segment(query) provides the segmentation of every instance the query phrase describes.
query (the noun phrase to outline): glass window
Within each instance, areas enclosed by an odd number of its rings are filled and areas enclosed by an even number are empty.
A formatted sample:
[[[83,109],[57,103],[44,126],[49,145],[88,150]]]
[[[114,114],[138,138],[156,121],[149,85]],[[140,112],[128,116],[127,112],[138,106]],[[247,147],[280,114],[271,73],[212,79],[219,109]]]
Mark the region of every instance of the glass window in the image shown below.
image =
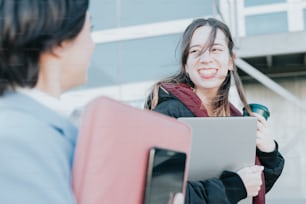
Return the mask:
[[[102,0],[104,1],[98,0],[91,0],[90,3],[90,9],[89,7],[90,14],[92,18],[91,20],[94,27],[94,31],[97,30],[113,28],[117,26],[118,22],[118,15],[115,1],[113,0]]]
[[[157,0],[152,1],[138,0],[121,0],[122,7],[121,8],[121,25],[124,26],[151,23],[163,21],[167,21],[185,18],[190,18],[204,16],[212,14],[212,7],[213,5],[211,0]]]
[[[244,4],[246,7],[253,6],[257,6],[269,4],[280,3],[284,3],[287,1],[285,0],[244,0]]]
[[[153,80],[164,78],[178,69],[178,61],[179,57],[176,53],[176,48],[178,44],[181,34],[172,35],[149,38],[130,41],[124,42],[122,44],[122,64],[120,76],[120,82],[124,83],[140,81]]]
[[[246,35],[251,35],[270,34],[275,33],[288,32],[288,27],[287,12],[276,12],[278,13],[273,13],[257,15],[247,16],[245,20],[246,26]]]
[[[175,35],[170,35],[158,37],[133,40],[112,43],[100,44],[97,45],[94,53],[91,65],[88,72],[88,82],[80,88],[91,88],[101,86],[106,86],[115,85],[132,82],[140,82],[148,80],[157,80],[168,76],[179,69],[179,51],[178,44],[182,34],[177,34]]]
[[[90,88],[102,86],[107,86],[114,85],[118,84],[118,80],[119,64],[118,55],[120,47],[120,43],[107,43],[103,44],[97,44],[95,48],[94,54],[93,54],[90,66],[88,70],[88,81],[84,85],[79,88],[81,89],[86,88]]]
[[[304,9],[304,30],[306,30],[306,9]]]
[[[164,21],[168,21],[186,18],[191,18],[212,15],[213,5],[212,0],[156,0],[152,1],[142,0],[96,0],[91,0],[90,8],[90,12],[92,16],[92,20],[95,30],[99,30],[107,28],[111,28],[153,23]]]

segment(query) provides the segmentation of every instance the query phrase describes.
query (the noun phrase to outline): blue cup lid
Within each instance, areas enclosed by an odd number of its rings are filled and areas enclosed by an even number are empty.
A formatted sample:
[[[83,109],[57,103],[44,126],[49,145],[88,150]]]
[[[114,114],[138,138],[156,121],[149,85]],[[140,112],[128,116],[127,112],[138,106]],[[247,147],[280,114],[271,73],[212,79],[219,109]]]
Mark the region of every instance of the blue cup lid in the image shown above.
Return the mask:
[[[265,106],[261,104],[251,103],[253,104],[249,104],[250,107],[252,111],[253,112],[257,113],[263,116],[266,120],[270,117],[270,113],[268,108]],[[243,113],[244,115],[248,115],[247,110],[246,112],[245,108],[243,108]]]

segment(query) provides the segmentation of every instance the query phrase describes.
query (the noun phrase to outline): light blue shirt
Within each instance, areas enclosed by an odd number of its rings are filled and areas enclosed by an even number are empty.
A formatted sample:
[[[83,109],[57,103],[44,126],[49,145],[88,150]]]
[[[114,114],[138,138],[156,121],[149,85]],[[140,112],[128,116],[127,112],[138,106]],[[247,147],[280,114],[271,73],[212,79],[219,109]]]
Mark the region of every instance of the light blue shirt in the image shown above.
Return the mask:
[[[62,116],[31,98],[23,94],[14,92],[8,92],[0,98],[0,204],[7,204],[75,204],[75,201],[71,186],[71,172],[74,152],[77,134],[77,130],[74,125]]]

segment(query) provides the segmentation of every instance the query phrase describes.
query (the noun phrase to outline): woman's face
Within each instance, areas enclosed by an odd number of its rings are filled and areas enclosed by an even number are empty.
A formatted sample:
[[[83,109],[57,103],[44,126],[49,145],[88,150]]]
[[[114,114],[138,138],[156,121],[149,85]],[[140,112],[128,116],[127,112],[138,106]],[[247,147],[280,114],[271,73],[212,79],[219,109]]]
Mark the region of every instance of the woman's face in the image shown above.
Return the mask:
[[[87,72],[93,51],[95,46],[91,36],[91,24],[89,15],[87,12],[85,22],[81,31],[76,38],[70,41],[66,42],[65,47],[66,45],[64,57],[61,59],[63,60],[62,73],[61,81],[63,89],[66,90],[84,83],[87,81]]]
[[[189,74],[190,78],[195,85],[195,89],[204,90],[213,90],[217,91],[226,77],[229,70],[233,70],[233,60],[229,53],[229,50],[226,35],[218,28],[216,32],[216,37],[212,47],[207,49],[203,52],[208,45],[209,41],[209,37],[212,29],[210,26],[203,26],[196,29],[192,37],[190,45],[189,52],[187,60],[185,67],[186,72]]]

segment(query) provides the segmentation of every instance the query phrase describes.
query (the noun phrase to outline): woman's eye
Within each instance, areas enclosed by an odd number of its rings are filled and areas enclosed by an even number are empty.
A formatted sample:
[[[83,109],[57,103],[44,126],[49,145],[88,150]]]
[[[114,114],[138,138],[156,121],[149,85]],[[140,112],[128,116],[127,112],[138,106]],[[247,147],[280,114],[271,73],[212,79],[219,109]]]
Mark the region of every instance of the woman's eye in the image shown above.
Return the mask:
[[[223,51],[223,49],[221,48],[215,47],[217,48],[212,48],[211,51],[213,53],[218,53]]]
[[[195,54],[199,52],[199,50],[193,49],[194,50],[190,50],[191,55],[192,54]]]

